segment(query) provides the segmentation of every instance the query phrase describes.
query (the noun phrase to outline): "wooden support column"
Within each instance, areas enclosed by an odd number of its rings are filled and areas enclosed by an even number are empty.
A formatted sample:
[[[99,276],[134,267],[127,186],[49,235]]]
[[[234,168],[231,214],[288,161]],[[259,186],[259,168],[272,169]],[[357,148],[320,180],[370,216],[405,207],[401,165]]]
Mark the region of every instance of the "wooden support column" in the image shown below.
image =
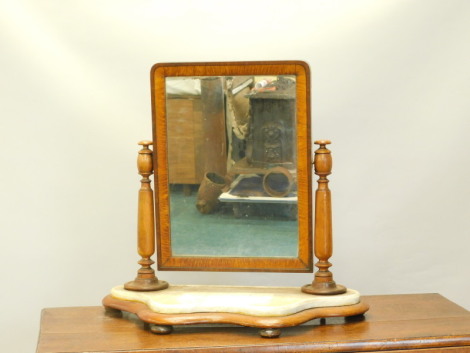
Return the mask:
[[[150,185],[151,182],[150,177],[153,172],[152,152],[149,148],[153,141],[139,141],[139,145],[143,146],[139,152],[137,162],[139,174],[142,176],[141,183],[141,187],[139,191],[138,206],[138,252],[142,259],[138,262],[141,266],[134,281],[128,282],[124,285],[125,289],[136,291],[152,291],[164,289],[168,287],[168,283],[164,281],[159,281],[155,274],[155,272],[150,266],[155,263],[149,258],[155,253],[155,243],[154,208],[153,191]]]
[[[319,176],[318,183],[318,188],[315,195],[315,217],[314,252],[319,261],[315,265],[319,269],[315,274],[312,284],[306,285],[302,287],[302,291],[309,294],[326,295],[342,294],[346,292],[346,287],[337,285],[333,279],[333,275],[328,269],[333,265],[328,261],[332,254],[333,243],[332,236],[331,192],[328,187],[328,181],[327,176],[331,174],[332,162],[331,151],[325,147],[332,142],[326,140],[314,141],[319,147],[315,152],[314,162],[315,174]]]

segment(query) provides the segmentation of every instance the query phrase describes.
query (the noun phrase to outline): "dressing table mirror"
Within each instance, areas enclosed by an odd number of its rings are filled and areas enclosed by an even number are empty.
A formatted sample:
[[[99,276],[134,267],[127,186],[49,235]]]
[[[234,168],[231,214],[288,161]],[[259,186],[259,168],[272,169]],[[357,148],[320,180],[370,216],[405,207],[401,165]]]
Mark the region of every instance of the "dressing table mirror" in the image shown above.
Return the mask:
[[[156,65],[151,69],[153,141],[142,141],[138,157],[138,168],[142,178],[139,192],[138,235],[139,269],[136,279],[114,288],[102,302],[109,312],[127,311],[137,314],[156,333],[164,334],[172,331],[173,326],[204,323],[235,324],[260,328],[261,337],[279,337],[281,327],[298,325],[313,319],[334,316],[350,316],[363,314],[368,308],[360,299],[359,292],[334,283],[329,260],[332,254],[331,201],[327,176],[331,173],[332,162],[327,140],[314,142],[319,145],[313,160],[311,152],[310,109],[310,78],[308,65],[300,61],[274,62],[174,63]],[[256,287],[172,285],[156,277],[151,256],[156,252],[158,270],[208,271],[313,272],[313,248],[318,261],[313,283],[300,287]],[[315,199],[315,222],[312,221],[312,163],[319,178]],[[152,173],[155,192],[151,188]]]
[[[153,78],[155,162],[155,183],[158,219],[157,231],[158,247],[158,269],[163,270],[243,271],[309,272],[312,268],[311,224],[308,220],[311,213],[311,163],[307,99],[308,75],[304,65],[294,63],[230,63],[199,65],[156,65],[153,70]]]

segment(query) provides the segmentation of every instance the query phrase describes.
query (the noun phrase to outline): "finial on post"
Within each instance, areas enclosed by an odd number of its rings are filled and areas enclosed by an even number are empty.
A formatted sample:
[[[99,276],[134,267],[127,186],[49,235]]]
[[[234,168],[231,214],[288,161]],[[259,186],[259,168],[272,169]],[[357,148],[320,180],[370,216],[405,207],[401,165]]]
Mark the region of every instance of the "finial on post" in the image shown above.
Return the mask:
[[[134,281],[128,282],[124,285],[124,289],[136,291],[152,291],[164,289],[168,287],[168,283],[164,281],[159,281],[155,274],[155,272],[150,266],[155,263],[149,258],[155,253],[154,203],[153,196],[153,191],[150,185],[151,182],[150,177],[153,173],[152,150],[148,147],[154,143],[151,141],[145,140],[138,143],[143,146],[138,155],[137,164],[139,173],[142,177],[141,182],[141,187],[139,191],[138,206],[138,252],[142,259],[138,262],[141,266]]]
[[[314,143],[321,146],[315,152],[314,162],[315,174],[319,176],[318,183],[318,188],[315,195],[315,220],[314,249],[315,255],[319,260],[315,265],[319,269],[315,274],[314,280],[311,284],[303,286],[302,291],[309,294],[328,295],[340,294],[345,293],[347,289],[343,286],[337,285],[333,279],[333,274],[328,270],[332,264],[328,261],[332,254],[332,225],[331,202],[331,193],[328,187],[328,181],[327,176],[331,174],[332,162],[331,151],[325,147],[332,142],[325,140],[319,140]]]

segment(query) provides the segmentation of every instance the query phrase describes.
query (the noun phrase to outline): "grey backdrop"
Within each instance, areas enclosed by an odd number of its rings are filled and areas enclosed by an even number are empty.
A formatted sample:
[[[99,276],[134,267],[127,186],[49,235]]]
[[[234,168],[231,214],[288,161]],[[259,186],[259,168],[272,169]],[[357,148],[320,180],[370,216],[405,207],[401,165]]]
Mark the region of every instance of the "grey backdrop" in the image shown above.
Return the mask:
[[[98,305],[111,287],[134,278],[136,269],[136,198],[139,185],[135,165],[138,140],[151,137],[149,69],[155,62],[304,59],[311,65],[313,137],[331,139],[334,163],[331,185],[333,192],[335,250],[332,260],[337,281],[367,294],[438,292],[469,309],[470,163],[468,153],[470,146],[470,37],[470,1],[460,0],[312,0],[289,2],[273,0],[210,1],[106,0],[64,1],[0,0],[0,121],[0,176],[2,313],[0,326],[2,351],[34,351],[38,333],[40,310],[45,307]],[[311,281],[311,274],[217,273],[161,272],[159,277],[173,283],[300,286]]]

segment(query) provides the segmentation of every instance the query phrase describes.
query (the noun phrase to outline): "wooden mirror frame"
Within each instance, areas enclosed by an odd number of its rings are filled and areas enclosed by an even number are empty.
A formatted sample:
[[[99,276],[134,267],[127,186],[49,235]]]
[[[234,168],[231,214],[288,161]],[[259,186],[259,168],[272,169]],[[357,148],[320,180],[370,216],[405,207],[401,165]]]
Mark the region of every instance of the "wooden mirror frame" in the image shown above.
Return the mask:
[[[152,108],[152,116],[154,151],[153,155],[155,195],[155,208],[157,252],[157,264],[159,270],[214,271],[248,271],[271,272],[313,272],[312,235],[312,168],[310,118],[310,76],[308,64],[301,61],[264,61],[262,62],[225,62],[203,63],[161,63],[153,66],[151,72]],[[296,122],[297,144],[298,222],[299,251],[297,258],[271,257],[216,257],[194,256],[173,256],[171,248],[168,158],[167,150],[166,93],[165,84],[168,77],[215,76],[249,76],[296,75]]]

